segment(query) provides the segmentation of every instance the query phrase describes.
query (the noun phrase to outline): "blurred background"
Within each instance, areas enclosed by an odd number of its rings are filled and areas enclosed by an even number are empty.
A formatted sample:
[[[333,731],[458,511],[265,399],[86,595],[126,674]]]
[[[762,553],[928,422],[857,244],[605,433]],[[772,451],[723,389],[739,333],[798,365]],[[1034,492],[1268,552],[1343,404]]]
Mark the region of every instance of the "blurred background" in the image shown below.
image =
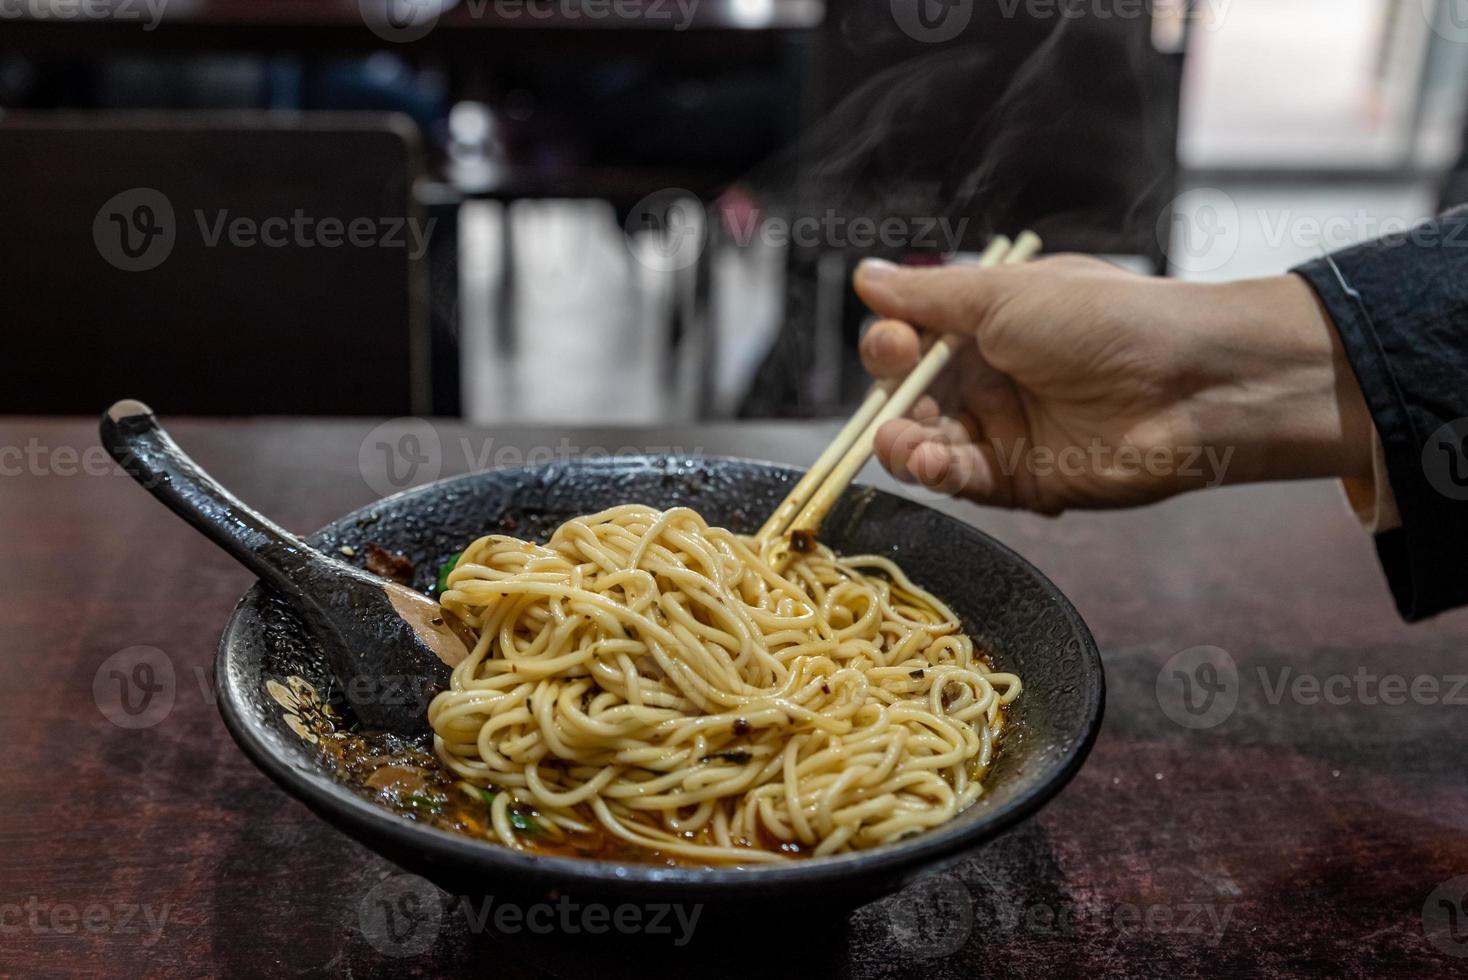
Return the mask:
[[[661,423],[698,419],[839,415],[865,391],[855,348],[864,316],[848,285],[852,266],[867,254],[917,264],[965,260],[994,233],[1036,228],[1052,250],[1084,250],[1150,273],[1217,279],[1276,273],[1312,256],[1393,231],[1468,197],[1461,155],[1468,81],[1468,4],[1461,0],[680,0],[0,0],[0,237],[4,268],[1,413],[96,413],[121,394],[139,394],[165,414],[450,415],[481,423]]]

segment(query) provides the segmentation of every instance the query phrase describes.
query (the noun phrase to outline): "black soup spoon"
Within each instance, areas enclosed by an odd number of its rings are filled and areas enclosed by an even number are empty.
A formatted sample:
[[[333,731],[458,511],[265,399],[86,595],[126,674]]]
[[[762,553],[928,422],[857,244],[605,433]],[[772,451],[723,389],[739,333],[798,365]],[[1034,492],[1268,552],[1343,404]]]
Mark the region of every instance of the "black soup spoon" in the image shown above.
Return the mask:
[[[465,628],[432,598],[315,550],[238,499],[200,468],[180,448],[158,422],[152,410],[137,400],[120,400],[100,419],[101,442],[114,459],[141,485],[291,602],[320,646],[347,701],[364,727],[413,736],[427,731],[426,707],[433,694],[447,686],[451,669],[467,655],[474,641]]]

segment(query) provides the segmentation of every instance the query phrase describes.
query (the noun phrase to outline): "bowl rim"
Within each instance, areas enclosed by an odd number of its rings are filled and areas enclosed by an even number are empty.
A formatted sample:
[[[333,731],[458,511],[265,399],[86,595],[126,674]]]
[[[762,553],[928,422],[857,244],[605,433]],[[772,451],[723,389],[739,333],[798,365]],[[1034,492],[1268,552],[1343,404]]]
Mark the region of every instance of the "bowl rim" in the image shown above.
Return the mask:
[[[215,661],[216,700],[227,730],[249,759],[285,791],[318,812],[326,809],[365,837],[384,837],[447,868],[487,867],[524,877],[543,876],[557,884],[701,886],[733,894],[765,891],[783,884],[838,881],[859,872],[862,876],[899,873],[915,866],[925,867],[953,861],[1032,815],[1064,788],[1085,761],[1100,731],[1105,701],[1105,675],[1098,648],[1088,627],[1062,591],[1029,561],[976,526],[920,502],[867,484],[853,484],[851,490],[866,490],[922,508],[940,521],[957,526],[1026,571],[1058,608],[1080,641],[1079,652],[1087,682],[1084,726],[1067,750],[1046,763],[1050,771],[1030,788],[1002,804],[987,817],[964,825],[956,821],[882,847],[779,864],[708,867],[668,866],[538,854],[458,834],[404,818],[353,793],[347,787],[282,758],[247,719],[245,693],[234,685],[232,670],[236,634],[247,604],[264,588],[257,580],[236,604],[220,638]],[[749,457],[714,455],[639,454],[575,459],[471,472],[410,487],[345,513],[303,537],[307,542],[385,505],[495,476],[546,470],[554,467],[607,468],[681,461],[750,464],[798,478],[802,469]]]

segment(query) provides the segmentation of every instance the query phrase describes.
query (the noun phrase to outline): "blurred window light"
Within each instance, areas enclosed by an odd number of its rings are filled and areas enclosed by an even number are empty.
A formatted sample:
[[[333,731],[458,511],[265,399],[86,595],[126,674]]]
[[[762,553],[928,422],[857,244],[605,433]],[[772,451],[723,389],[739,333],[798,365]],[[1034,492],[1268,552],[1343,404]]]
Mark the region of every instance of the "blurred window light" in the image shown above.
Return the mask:
[[[1410,157],[1425,61],[1432,33],[1429,0],[1202,0],[1191,27],[1179,151],[1185,165],[1196,168],[1383,168],[1401,165]]]
[[[770,22],[774,13],[774,0],[732,0],[729,9],[729,15],[732,22],[739,27],[754,28],[763,26]]]

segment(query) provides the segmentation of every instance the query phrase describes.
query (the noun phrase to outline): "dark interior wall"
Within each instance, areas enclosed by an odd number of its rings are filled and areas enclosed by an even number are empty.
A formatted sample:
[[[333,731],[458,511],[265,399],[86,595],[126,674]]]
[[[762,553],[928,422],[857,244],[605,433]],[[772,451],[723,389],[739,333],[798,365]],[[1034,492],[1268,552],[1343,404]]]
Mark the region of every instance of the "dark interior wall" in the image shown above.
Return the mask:
[[[413,128],[395,117],[266,118],[256,115],[8,117],[0,125],[0,253],[8,282],[0,349],[8,380],[0,389],[0,412],[91,414],[122,395],[153,401],[160,412],[189,413],[399,414],[427,408],[429,391],[423,316],[426,263],[418,237],[430,229],[410,200],[419,157]],[[354,241],[332,231],[326,220],[366,222]],[[255,235],[233,235],[236,221]]]

